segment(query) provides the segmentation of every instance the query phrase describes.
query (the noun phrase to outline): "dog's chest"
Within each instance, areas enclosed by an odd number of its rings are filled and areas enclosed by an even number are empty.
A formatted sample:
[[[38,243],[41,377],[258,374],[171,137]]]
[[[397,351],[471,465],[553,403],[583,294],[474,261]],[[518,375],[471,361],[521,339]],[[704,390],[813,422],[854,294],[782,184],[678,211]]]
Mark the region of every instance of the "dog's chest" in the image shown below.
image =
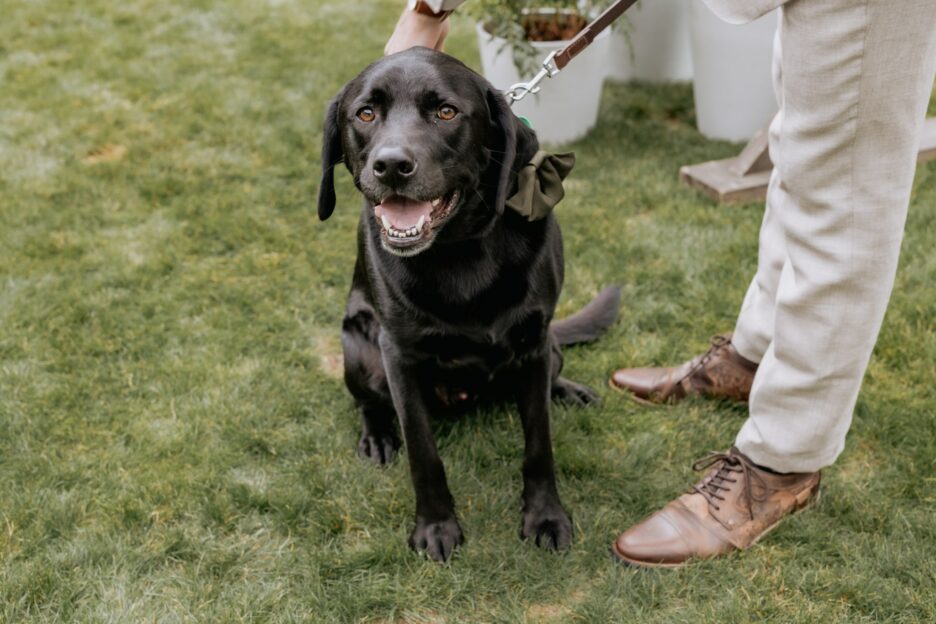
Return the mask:
[[[431,381],[438,398],[447,405],[469,404],[491,393],[493,385],[498,385],[509,372],[517,367],[532,353],[546,347],[547,321],[541,312],[531,312],[519,322],[502,327],[497,326],[460,332],[430,333],[416,337],[410,344],[413,351],[424,363],[424,373]]]
[[[547,335],[548,321],[542,312],[532,310],[513,323],[496,323],[484,326],[476,326],[437,328],[413,336],[412,347],[418,353],[435,362],[437,366],[444,368],[480,368],[493,371],[516,360],[521,359],[544,344]]]

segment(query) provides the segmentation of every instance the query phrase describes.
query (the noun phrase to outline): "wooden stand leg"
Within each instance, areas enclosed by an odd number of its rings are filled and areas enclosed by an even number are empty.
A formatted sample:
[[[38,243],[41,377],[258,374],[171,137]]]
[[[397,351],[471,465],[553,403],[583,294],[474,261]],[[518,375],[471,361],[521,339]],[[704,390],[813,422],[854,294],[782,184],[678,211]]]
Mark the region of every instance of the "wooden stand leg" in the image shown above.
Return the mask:
[[[744,202],[764,200],[773,165],[770,159],[767,148],[767,127],[759,131],[736,157],[680,167],[679,177],[682,182],[701,191],[719,202]],[[936,157],[936,118],[927,118],[924,123],[918,160],[919,163]]]
[[[921,139],[920,150],[918,156],[918,162],[922,162],[936,158],[936,117],[933,117],[925,119]]]

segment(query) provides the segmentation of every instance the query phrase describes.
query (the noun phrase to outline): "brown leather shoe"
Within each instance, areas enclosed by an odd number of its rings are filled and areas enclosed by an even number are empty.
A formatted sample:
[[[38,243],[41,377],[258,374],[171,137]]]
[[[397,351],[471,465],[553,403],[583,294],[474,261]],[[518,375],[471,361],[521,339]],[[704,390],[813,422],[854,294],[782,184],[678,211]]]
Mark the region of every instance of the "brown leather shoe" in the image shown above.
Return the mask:
[[[774,473],[757,466],[733,446],[727,453],[715,453],[696,463],[693,468],[697,470],[709,469],[705,477],[687,492],[642,522],[619,536],[611,548],[617,558],[628,564],[645,567],[679,567],[692,559],[713,557],[752,546],[784,518],[818,500],[820,479],[820,472],[782,474]]]
[[[690,395],[726,399],[743,402],[747,402],[758,364],[740,356],[731,343],[731,334],[714,337],[707,352],[677,367],[661,368],[626,368],[615,371],[609,381],[612,387],[630,392],[635,399],[643,403],[675,403]]]

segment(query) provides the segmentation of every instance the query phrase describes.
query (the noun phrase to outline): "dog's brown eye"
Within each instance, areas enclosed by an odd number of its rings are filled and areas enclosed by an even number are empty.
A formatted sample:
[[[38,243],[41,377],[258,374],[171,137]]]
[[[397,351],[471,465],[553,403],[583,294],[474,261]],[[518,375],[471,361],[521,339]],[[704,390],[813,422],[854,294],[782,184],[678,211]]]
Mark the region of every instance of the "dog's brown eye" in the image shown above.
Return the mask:
[[[458,112],[453,106],[447,105],[443,105],[439,107],[437,112],[437,116],[441,119],[445,121],[449,121],[455,118]]]
[[[374,121],[376,116],[374,110],[370,107],[364,107],[358,111],[356,115],[360,120],[368,123]]]

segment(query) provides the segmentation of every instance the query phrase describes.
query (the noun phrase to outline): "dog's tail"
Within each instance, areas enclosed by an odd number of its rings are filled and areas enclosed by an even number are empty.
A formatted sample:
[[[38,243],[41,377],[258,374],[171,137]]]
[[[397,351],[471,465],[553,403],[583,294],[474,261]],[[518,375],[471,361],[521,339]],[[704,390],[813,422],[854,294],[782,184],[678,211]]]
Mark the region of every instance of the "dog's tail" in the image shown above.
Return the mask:
[[[617,316],[621,295],[621,287],[611,286],[604,289],[590,302],[583,308],[569,317],[552,322],[550,327],[558,342],[562,346],[588,342],[595,340],[613,323]]]

